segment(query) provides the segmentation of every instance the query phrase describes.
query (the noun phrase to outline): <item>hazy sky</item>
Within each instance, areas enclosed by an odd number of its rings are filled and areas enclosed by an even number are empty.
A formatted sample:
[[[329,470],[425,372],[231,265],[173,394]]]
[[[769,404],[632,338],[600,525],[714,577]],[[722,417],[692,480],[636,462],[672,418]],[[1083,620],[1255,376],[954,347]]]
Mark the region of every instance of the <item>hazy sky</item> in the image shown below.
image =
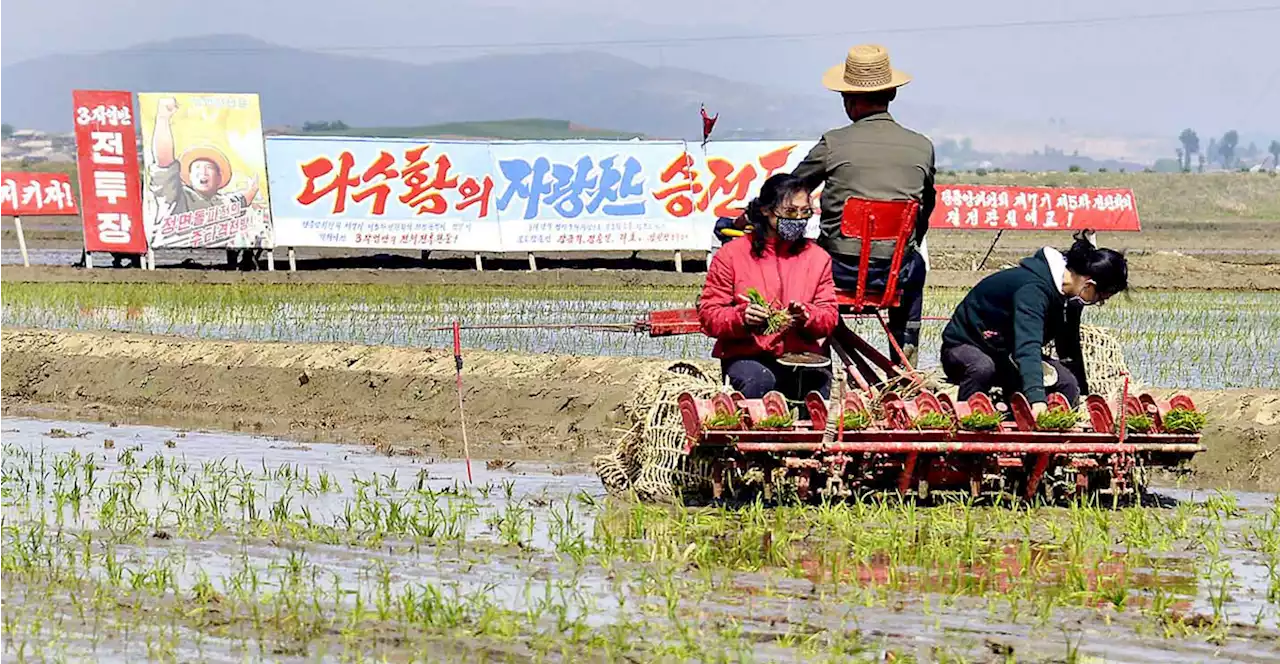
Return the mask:
[[[5,63],[62,52],[88,52],[202,34],[239,33],[294,47],[324,49],[419,62],[554,48],[605,51],[651,65],[679,66],[792,91],[817,90],[822,69],[842,60],[845,50],[854,43],[873,41],[889,46],[896,65],[916,77],[902,97],[935,107],[963,109],[1035,124],[1062,117],[1072,126],[1124,132],[1169,133],[1189,125],[1209,136],[1231,127],[1280,136],[1280,0],[1225,0],[1216,7],[1202,0],[1077,0],[1052,4],[1022,0],[918,1],[909,3],[872,3],[843,0],[751,0],[608,2],[597,0],[459,0],[450,3],[379,0],[241,0],[201,1],[3,0],[0,16],[0,55]],[[979,25],[1089,19],[1269,6],[1277,11],[1074,24],[971,27]],[[778,34],[808,35],[791,39],[723,39]],[[165,57],[162,49],[145,57]]]

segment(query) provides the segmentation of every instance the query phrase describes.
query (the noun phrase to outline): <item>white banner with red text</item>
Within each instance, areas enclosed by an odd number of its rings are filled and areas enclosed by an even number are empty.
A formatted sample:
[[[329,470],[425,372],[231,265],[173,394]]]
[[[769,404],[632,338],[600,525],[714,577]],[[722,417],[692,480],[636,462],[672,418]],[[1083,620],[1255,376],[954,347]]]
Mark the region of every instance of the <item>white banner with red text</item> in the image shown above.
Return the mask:
[[[413,139],[272,136],[266,140],[275,245],[388,249],[454,250],[468,252],[538,252],[624,250],[710,250],[715,219],[737,215],[770,175],[794,170],[813,145],[812,141],[725,141],[702,147],[680,141],[432,141]],[[938,207],[930,221],[933,228],[992,230],[1069,230],[1088,222],[1096,230],[1138,230],[1133,194],[1126,190],[1073,190],[1042,188],[948,185],[938,187]]]

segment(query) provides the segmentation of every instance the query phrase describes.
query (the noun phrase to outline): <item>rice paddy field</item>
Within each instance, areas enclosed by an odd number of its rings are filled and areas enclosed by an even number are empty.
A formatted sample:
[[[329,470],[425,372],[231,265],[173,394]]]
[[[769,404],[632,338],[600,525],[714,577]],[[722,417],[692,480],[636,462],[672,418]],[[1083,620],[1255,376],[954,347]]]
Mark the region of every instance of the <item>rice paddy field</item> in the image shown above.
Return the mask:
[[[297,445],[286,441],[208,432],[6,418],[1,493],[3,500],[4,645],[6,661],[940,661],[1275,661],[1280,595],[1280,510],[1272,496],[1168,490],[1155,506],[1073,505],[1067,508],[947,501],[925,505],[890,499],[809,507],[689,508],[610,501],[594,477],[498,463],[478,468],[472,483],[460,463],[385,457],[362,447]]]
[[[452,343],[450,327],[455,319],[466,326],[462,339],[465,347],[507,352],[703,359],[710,356],[712,341],[700,335],[654,338],[624,330],[603,330],[600,325],[625,328],[651,311],[692,307],[698,292],[695,288],[618,288],[395,286],[360,284],[308,285],[268,284],[24,283],[7,283],[3,295],[3,326],[71,330],[111,330],[229,340],[357,343],[371,345],[447,347]],[[1280,291],[1138,291],[1087,311],[1086,323],[1108,328],[1119,339],[1134,379],[1146,386],[1195,389],[1280,388]],[[966,291],[962,289],[931,288],[925,298],[925,317],[947,317]],[[936,369],[942,321],[925,321],[922,333],[922,367]],[[861,321],[868,338],[877,338],[874,321]]]
[[[543,456],[520,457],[522,428],[544,427],[547,436],[617,436],[597,411],[614,409],[637,362],[708,359],[711,343],[699,335],[653,339],[628,328],[651,310],[692,307],[696,287],[455,286],[371,284],[14,282],[4,281],[0,322],[6,333],[0,540],[3,661],[420,662],[1160,662],[1280,662],[1280,506],[1275,495],[1170,482],[1134,503],[1078,501],[1064,507],[1002,499],[880,497],[840,503],[698,506],[639,503],[608,497],[596,475],[558,448]],[[1118,337],[1135,381],[1155,388],[1280,390],[1280,291],[1139,290],[1085,314]],[[407,454],[391,442],[352,436],[342,444],[312,442],[311,428],[344,434],[334,411],[359,424],[381,404],[419,437],[443,436],[455,426],[452,355],[452,323],[459,320],[469,369],[488,379],[466,398],[477,456],[469,472],[455,448],[441,455]],[[254,400],[300,411],[261,436],[240,419]],[[1247,415],[1270,428],[1247,453],[1269,458],[1277,410],[1264,401]],[[12,411],[14,404],[78,403],[85,421]],[[83,353],[51,362],[22,330],[35,330]],[[948,316],[964,290],[930,288],[925,316]],[[936,368],[941,321],[927,321],[921,363]],[[210,400],[164,411],[165,426],[141,426],[141,412],[185,400]],[[337,383],[320,360],[351,369],[351,382]],[[294,392],[314,389],[329,405],[290,401]],[[517,401],[552,403],[550,415],[518,410]],[[400,382],[379,376],[395,368],[409,376]],[[265,362],[295,357],[269,374]]]

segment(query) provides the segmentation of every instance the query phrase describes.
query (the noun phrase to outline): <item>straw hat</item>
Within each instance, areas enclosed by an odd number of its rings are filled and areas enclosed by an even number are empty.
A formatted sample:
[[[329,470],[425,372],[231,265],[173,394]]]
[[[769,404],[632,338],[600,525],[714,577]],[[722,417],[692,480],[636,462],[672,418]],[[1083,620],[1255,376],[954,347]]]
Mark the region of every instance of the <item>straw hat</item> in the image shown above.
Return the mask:
[[[892,68],[888,52],[882,46],[865,44],[856,46],[849,50],[845,63],[828,69],[823,76],[823,85],[829,89],[838,92],[859,93],[873,92],[898,87],[910,82],[911,78],[908,74]]]
[[[203,146],[190,148],[182,153],[179,158],[181,180],[190,187],[190,167],[193,162],[199,160],[209,160],[219,168],[220,180],[217,189],[225,187],[230,183],[232,176],[232,170],[230,162],[223,152],[214,147]]]

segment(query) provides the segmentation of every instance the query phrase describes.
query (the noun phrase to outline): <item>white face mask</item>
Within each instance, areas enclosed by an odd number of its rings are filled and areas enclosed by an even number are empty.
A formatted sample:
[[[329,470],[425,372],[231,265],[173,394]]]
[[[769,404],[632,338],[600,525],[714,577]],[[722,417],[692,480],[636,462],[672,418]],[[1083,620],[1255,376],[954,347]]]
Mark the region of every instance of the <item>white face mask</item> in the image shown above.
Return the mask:
[[[1100,305],[1105,301],[1101,298],[1099,298],[1094,301],[1087,301],[1079,295],[1075,295],[1070,300],[1071,302],[1075,302],[1087,307],[1088,306],[1096,306]],[[1096,283],[1092,279],[1086,281],[1086,285],[1092,285],[1094,289],[1095,297],[1098,293]]]

